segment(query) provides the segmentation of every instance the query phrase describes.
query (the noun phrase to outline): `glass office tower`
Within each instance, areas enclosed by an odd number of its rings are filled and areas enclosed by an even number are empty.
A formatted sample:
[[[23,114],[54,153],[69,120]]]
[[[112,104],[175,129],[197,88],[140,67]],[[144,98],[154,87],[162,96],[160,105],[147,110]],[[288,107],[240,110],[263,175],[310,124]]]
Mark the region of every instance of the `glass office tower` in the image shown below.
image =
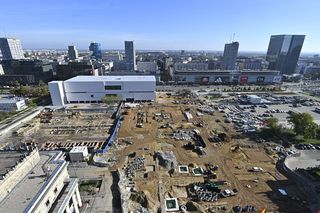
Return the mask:
[[[239,46],[239,42],[231,42],[233,43],[229,43],[225,44],[223,58],[223,68],[227,70],[233,70],[235,69],[236,61],[238,53]]]
[[[24,55],[20,40],[15,38],[0,38],[0,48],[4,60],[11,59],[24,59]]]
[[[300,54],[305,37],[305,35],[272,35],[269,44],[266,59],[269,63],[268,69],[273,70],[279,70],[281,74],[285,74],[290,75],[295,72],[296,67]]]
[[[97,59],[101,59],[102,57],[101,47],[100,43],[92,42],[91,44],[90,42],[89,51],[93,52],[92,53],[92,57],[96,58]]]
[[[125,59],[127,63],[127,69],[131,71],[137,70],[136,63],[136,54],[134,45],[134,41],[125,41]]]

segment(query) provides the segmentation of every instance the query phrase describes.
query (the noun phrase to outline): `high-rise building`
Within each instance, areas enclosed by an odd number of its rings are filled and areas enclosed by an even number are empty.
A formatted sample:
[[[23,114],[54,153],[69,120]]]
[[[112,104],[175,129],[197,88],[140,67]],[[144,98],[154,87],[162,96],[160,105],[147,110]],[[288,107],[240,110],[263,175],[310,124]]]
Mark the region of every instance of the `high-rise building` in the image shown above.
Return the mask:
[[[0,48],[2,53],[3,59],[24,59],[24,54],[22,48],[21,43],[19,39],[11,38],[0,38]]]
[[[281,74],[285,74],[289,75],[294,73],[295,71],[300,54],[305,37],[305,35],[271,35],[266,58],[269,63],[268,69],[273,70],[279,70]]]
[[[223,68],[227,70],[234,70],[235,68],[236,60],[238,53],[239,46],[239,42],[231,42],[233,43],[229,43],[225,44],[223,58]]]
[[[78,58],[78,52],[76,48],[76,46],[68,46],[68,54],[69,60],[74,60]]]
[[[89,51],[93,52],[92,53],[92,56],[97,59],[101,59],[102,57],[101,47],[100,43],[92,42],[91,42],[89,47]]]
[[[125,60],[127,63],[127,67],[128,65],[127,69],[133,71],[137,69],[136,66],[136,55],[134,45],[134,41],[125,41]]]

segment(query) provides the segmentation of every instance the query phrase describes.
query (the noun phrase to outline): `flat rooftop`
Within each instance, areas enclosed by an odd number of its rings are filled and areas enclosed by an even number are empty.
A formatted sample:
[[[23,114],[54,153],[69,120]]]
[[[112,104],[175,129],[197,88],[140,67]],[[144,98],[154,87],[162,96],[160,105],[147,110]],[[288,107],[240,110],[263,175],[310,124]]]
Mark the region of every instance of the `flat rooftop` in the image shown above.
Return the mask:
[[[24,152],[10,151],[1,151],[0,154],[0,176],[2,176],[6,174],[8,169],[10,169],[16,165],[16,163],[23,159],[24,159],[24,155],[28,153],[27,152],[23,153]]]
[[[0,204],[0,210],[6,210],[6,212],[23,212],[32,201],[33,199],[45,184],[47,179],[46,175],[42,168],[47,168],[48,165],[51,171],[53,171],[60,165],[55,163],[50,163],[49,161],[52,156],[46,155],[41,154],[39,163],[21,180],[3,200]]]
[[[76,146],[72,148],[70,152],[71,153],[81,153],[87,151],[87,146]]]
[[[195,70],[174,70],[177,74],[182,73],[188,73],[199,74],[203,73],[212,74],[241,74],[245,73],[250,74],[279,74],[280,71],[274,70],[199,70],[193,69]]]
[[[145,75],[126,75],[128,76],[122,75],[124,76],[77,76],[67,80],[64,82],[91,82],[110,81],[117,81],[121,82],[125,81],[134,82],[143,82],[147,81],[154,82],[156,81],[155,76]]]
[[[9,98],[1,98],[0,100],[0,104],[12,103],[16,103],[22,101],[23,99]]]

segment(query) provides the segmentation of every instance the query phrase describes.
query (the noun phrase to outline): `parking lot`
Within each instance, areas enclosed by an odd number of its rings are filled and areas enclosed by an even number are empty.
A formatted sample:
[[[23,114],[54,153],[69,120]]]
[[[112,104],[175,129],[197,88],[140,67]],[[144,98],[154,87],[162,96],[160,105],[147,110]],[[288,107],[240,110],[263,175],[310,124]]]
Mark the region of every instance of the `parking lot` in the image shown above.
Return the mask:
[[[314,150],[299,150],[300,155],[293,155],[287,158],[285,162],[287,167],[292,170],[299,169],[315,168],[314,167],[320,166],[320,150],[316,150],[318,149]]]

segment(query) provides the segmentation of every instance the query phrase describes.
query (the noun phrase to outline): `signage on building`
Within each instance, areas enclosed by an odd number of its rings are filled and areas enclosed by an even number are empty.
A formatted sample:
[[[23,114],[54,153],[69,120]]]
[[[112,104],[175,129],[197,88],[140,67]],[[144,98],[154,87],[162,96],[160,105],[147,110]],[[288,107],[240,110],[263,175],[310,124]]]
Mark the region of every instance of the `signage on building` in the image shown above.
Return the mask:
[[[260,76],[258,77],[257,78],[257,83],[261,83],[265,81],[265,77],[264,76]]]
[[[205,84],[209,83],[209,77],[202,77],[201,82],[201,83]]]
[[[273,83],[280,83],[281,81],[281,76],[274,76],[273,81]]]
[[[248,76],[246,75],[242,75],[240,78],[240,84],[246,84],[248,81]]]

